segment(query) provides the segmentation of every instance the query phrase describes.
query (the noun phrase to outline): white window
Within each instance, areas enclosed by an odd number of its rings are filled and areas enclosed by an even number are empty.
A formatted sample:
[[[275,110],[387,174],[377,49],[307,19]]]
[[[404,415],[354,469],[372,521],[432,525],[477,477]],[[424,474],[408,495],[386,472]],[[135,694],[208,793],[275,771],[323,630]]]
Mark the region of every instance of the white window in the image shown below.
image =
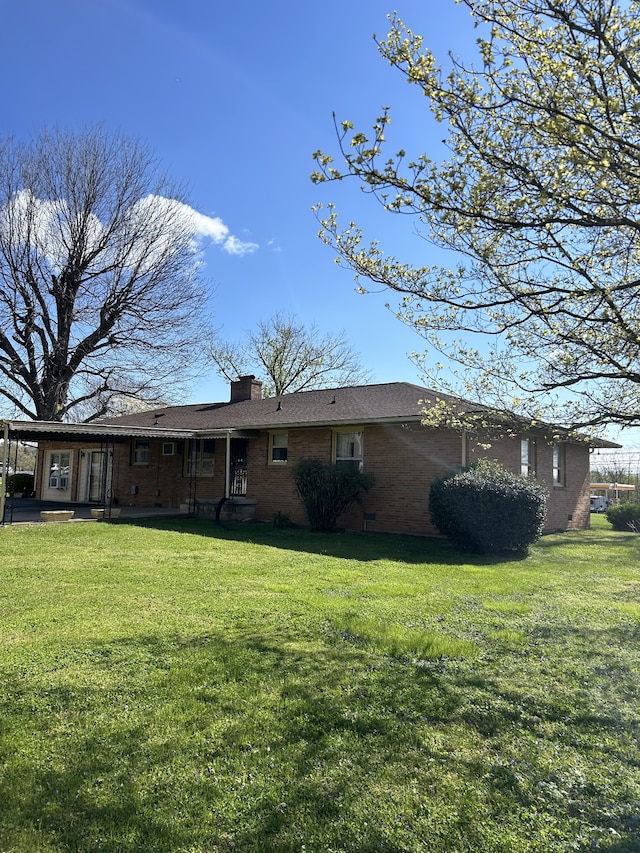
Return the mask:
[[[185,473],[187,476],[208,477],[212,477],[214,473],[215,447],[215,439],[196,439],[189,442],[189,450],[185,463]]]
[[[150,439],[137,439],[134,441],[133,454],[133,465],[148,465],[149,461],[150,447]]]
[[[554,444],[552,449],[553,451],[553,482],[554,486],[561,486],[565,485],[566,468],[565,465],[565,444]]]
[[[521,474],[526,477],[535,476],[536,470],[536,446],[535,441],[528,439],[521,439]]]
[[[288,457],[288,432],[270,433],[269,446],[269,463],[279,465],[286,464]]]
[[[70,458],[70,452],[65,451],[53,452],[50,454],[49,489],[69,490],[69,484]]]
[[[348,432],[336,431],[334,434],[334,461],[337,467],[358,471],[362,471],[363,453],[363,431],[352,431]]]
[[[171,456],[176,455],[177,452],[176,447],[176,442],[163,442],[162,447],[162,456]]]

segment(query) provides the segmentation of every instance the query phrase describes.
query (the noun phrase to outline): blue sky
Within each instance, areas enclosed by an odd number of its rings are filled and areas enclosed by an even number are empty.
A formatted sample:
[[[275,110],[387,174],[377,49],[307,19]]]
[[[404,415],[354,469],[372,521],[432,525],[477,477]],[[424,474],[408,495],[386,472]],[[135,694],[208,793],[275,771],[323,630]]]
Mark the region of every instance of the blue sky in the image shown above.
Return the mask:
[[[173,177],[185,183],[192,204],[201,214],[219,219],[226,226],[226,240],[212,241],[204,254],[214,320],[223,338],[234,340],[278,310],[294,313],[303,323],[315,322],[323,332],[345,332],[376,381],[422,381],[407,354],[423,348],[421,339],[383,307],[390,294],[357,295],[352,274],[334,264],[333,253],[317,239],[318,226],[310,207],[335,200],[342,215],[384,238],[393,232],[394,252],[409,262],[428,263],[431,250],[407,223],[386,215],[360,195],[356,185],[315,187],[310,180],[315,149],[336,150],[331,112],[366,129],[384,104],[392,106],[392,134],[397,135],[399,149],[415,139],[415,151],[424,151],[442,135],[429,119],[426,102],[379,56],[371,35],[387,35],[387,15],[396,8],[405,23],[424,36],[427,44],[446,65],[447,50],[470,57],[476,36],[467,11],[450,0],[327,0],[321,4],[287,0],[30,0],[3,2],[0,38],[0,74],[4,83],[0,130],[26,140],[49,124],[71,129],[98,122],[148,143]],[[228,386],[212,371],[193,387],[191,402],[228,399]]]
[[[421,380],[406,354],[422,347],[422,340],[385,310],[385,295],[362,297],[356,293],[352,274],[335,266],[332,251],[321,244],[312,205],[344,197],[344,213],[364,221],[381,216],[356,188],[316,187],[310,182],[314,150],[335,148],[332,114],[369,126],[383,105],[392,104],[413,129],[420,97],[380,58],[371,35],[386,36],[392,5],[386,0],[330,0],[321,4],[248,0],[89,0],[26,0],[4,4],[0,51],[3,86],[2,132],[29,139],[46,124],[73,127],[98,121],[148,143],[174,178],[185,182],[193,206],[203,214],[221,219],[235,240],[258,245],[254,253],[229,254],[222,243],[213,245],[204,253],[215,323],[224,338],[235,339],[277,310],[291,311],[304,323],[315,322],[323,332],[345,332],[376,381]],[[464,46],[462,31],[474,42],[468,15],[450,0],[407,3],[401,13],[416,30],[429,31],[429,43]],[[228,386],[212,372],[193,388],[193,401],[227,399]],[[409,230],[403,229],[413,257],[426,248]],[[379,217],[387,229],[396,224]]]

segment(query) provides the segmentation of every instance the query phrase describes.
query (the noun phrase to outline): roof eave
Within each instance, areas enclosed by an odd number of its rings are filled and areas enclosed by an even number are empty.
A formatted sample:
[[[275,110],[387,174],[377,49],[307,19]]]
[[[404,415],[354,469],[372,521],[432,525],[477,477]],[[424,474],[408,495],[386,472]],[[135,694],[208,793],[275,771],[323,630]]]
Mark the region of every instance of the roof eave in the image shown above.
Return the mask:
[[[50,437],[58,437],[86,439],[95,438],[125,439],[135,437],[145,438],[188,439],[197,435],[193,429],[173,428],[150,426],[123,426],[80,423],[76,424],[42,421],[0,421],[0,425],[7,424],[10,432],[28,440],[35,440]],[[212,438],[216,434],[223,438],[227,433],[236,431],[227,429],[208,430]]]
[[[404,416],[371,418],[353,418],[341,420],[334,419],[319,421],[264,422],[243,426],[229,431],[237,434],[241,432],[255,431],[292,429],[297,428],[339,428],[345,426],[355,426],[379,424],[390,424],[421,423],[421,415],[412,414]],[[200,436],[210,431],[199,429],[194,432]]]

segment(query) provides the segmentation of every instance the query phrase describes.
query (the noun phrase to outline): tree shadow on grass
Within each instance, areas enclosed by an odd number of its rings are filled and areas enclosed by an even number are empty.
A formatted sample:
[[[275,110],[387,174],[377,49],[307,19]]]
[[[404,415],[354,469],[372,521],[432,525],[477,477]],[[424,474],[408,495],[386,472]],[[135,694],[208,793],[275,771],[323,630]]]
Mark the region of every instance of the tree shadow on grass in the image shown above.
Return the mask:
[[[47,745],[32,764],[21,764],[7,740],[3,752],[8,761],[0,786],[2,846],[17,850],[100,851],[173,853],[178,850],[294,851],[307,839],[309,850],[324,850],[323,844],[350,837],[348,849],[398,852],[407,848],[390,839],[388,829],[371,814],[355,837],[348,818],[378,774],[380,761],[402,747],[388,741],[388,712],[372,708],[363,695],[376,684],[353,685],[346,671],[372,677],[359,654],[328,649],[326,654],[295,652],[259,635],[231,643],[214,633],[185,641],[180,638],[97,644],[90,655],[93,666],[107,668],[129,651],[134,659],[157,660],[159,666],[141,671],[138,684],[126,684],[106,708],[99,690],[80,684],[70,689],[15,681],[5,700],[5,727]],[[26,706],[33,710],[30,719],[18,718]],[[63,732],[73,720],[73,732]]]
[[[371,654],[344,642],[307,647],[256,632],[232,639],[213,632],[204,635],[148,637],[93,644],[85,650],[86,670],[70,685],[59,660],[46,681],[21,672],[8,679],[3,704],[4,773],[0,781],[0,840],[3,849],[104,853],[243,851],[247,853],[313,851],[473,853],[512,849],[568,849],[562,846],[530,848],[529,839],[539,829],[563,839],[580,829],[582,818],[567,819],[565,804],[544,787],[549,771],[536,740],[551,737],[545,728],[554,714],[552,697],[526,708],[534,730],[523,730],[522,704],[498,691],[491,676],[471,663],[426,662],[422,665]],[[609,781],[589,796],[590,820],[600,819],[610,807],[611,786],[619,767],[617,763]],[[615,825],[625,838],[598,849],[627,853],[640,839],[636,825]],[[27,761],[21,757],[30,742],[39,746]],[[591,724],[607,735],[607,724],[596,716]],[[501,759],[507,745],[516,760],[512,764]]]
[[[536,549],[550,550],[559,546],[570,548],[573,544],[577,547],[592,546],[596,545],[606,547],[626,545],[632,546],[640,544],[640,537],[636,534],[610,530],[599,530],[585,531],[566,531],[545,535],[538,540],[535,545]]]
[[[158,519],[126,522],[135,526],[171,531],[227,541],[235,541],[266,545],[271,547],[361,561],[373,561],[383,559],[419,564],[491,566],[522,561],[527,555],[517,552],[481,556],[461,551],[443,538],[409,536],[398,534],[374,533],[315,533],[303,528],[279,530],[267,523],[239,523],[220,526],[210,521],[198,519]]]

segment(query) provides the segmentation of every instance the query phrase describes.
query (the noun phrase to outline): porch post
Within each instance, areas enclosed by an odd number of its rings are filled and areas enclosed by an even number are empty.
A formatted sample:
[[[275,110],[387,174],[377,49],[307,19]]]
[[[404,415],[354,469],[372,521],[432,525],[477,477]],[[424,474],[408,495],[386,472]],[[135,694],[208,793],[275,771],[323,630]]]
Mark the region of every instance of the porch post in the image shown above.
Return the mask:
[[[6,481],[8,474],[9,448],[9,423],[6,421],[3,422],[3,441],[2,464],[2,489],[0,489],[0,524],[4,524],[6,499]]]
[[[230,431],[227,431],[226,438],[226,454],[225,477],[225,499],[229,499],[230,495],[231,471],[231,435]]]

